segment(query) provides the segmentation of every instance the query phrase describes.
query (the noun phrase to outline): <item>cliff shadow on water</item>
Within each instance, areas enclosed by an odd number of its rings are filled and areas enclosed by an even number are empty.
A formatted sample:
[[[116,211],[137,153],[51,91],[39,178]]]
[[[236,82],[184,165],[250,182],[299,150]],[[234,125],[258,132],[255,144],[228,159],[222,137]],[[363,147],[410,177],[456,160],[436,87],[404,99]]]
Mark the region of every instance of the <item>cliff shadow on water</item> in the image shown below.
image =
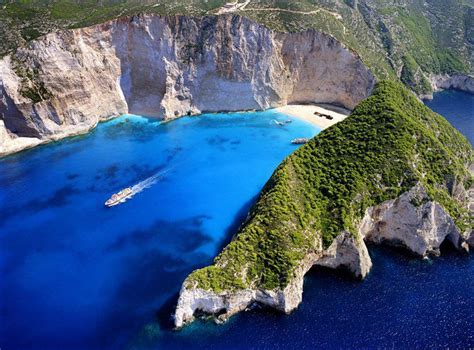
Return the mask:
[[[233,236],[237,233],[239,228],[245,221],[251,208],[255,203],[259,195],[255,195],[255,196],[242,205],[235,215],[233,220],[226,230],[220,241],[216,247],[216,251],[220,251],[232,240]],[[177,291],[176,293],[169,297],[155,313],[156,321],[162,330],[170,331],[174,330],[174,323],[173,315],[176,308],[179,292]],[[212,258],[207,258],[207,259],[200,261],[198,265],[190,267],[188,273],[212,262]]]
[[[248,217],[249,213],[256,202],[259,196],[258,194],[242,205],[242,206],[238,211],[235,216],[233,221],[228,227],[225,232],[221,241],[216,251],[220,251],[232,240],[239,230],[239,229],[245,222]]]

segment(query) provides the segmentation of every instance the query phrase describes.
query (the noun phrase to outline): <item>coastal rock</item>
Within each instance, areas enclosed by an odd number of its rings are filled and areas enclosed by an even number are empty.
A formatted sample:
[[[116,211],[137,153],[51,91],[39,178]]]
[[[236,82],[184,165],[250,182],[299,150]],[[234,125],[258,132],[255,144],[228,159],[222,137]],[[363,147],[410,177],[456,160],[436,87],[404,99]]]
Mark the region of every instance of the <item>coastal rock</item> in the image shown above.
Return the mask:
[[[351,109],[360,101],[369,95],[374,85],[374,78],[357,55],[328,35],[312,30],[296,33],[278,33],[240,16],[226,15],[198,18],[182,16],[164,17],[153,15],[140,15],[118,19],[91,27],[51,33],[32,42],[15,53],[0,60],[0,149],[0,155],[11,153],[37,144],[88,131],[100,121],[120,114],[129,113],[171,119],[184,115],[219,111],[260,110],[292,103],[332,103]]]
[[[466,241],[471,248],[474,248],[474,230],[471,230],[466,240]]]
[[[441,244],[448,239],[457,250],[468,251],[467,243],[472,247],[474,243],[474,230],[465,241],[449,214],[437,203],[430,200],[424,187],[418,184],[397,198],[367,209],[365,215],[359,225],[357,236],[346,232],[340,233],[326,250],[308,254],[296,270],[289,284],[282,290],[262,290],[258,289],[228,290],[217,293],[197,288],[184,281],[174,316],[175,326],[179,328],[194,320],[194,315],[200,312],[214,316],[217,322],[221,322],[256,302],[283,312],[288,313],[298,307],[302,300],[304,275],[314,266],[322,266],[335,269],[345,269],[357,278],[364,278],[370,271],[372,263],[364,240],[375,244],[386,243],[406,248],[415,254],[424,257],[430,254],[438,255]]]
[[[397,246],[403,246],[413,253],[423,257],[429,254],[439,255],[439,249],[442,243],[446,240],[450,241],[456,249],[462,250],[464,240],[453,220],[441,205],[430,200],[423,186],[418,184],[409,191],[404,193],[396,199],[386,201],[376,206],[367,209],[359,230],[365,240],[375,243],[386,243]]]
[[[432,87],[433,91],[436,91],[448,89],[455,89],[467,92],[474,94],[474,76],[459,74],[452,75],[432,75],[428,78]],[[422,96],[430,99],[434,96],[429,95],[427,96]]]
[[[351,272],[355,277],[363,279],[369,272],[372,266],[372,263],[366,246],[361,237],[355,237],[348,232],[344,232],[335,239],[331,245],[325,252],[322,258],[321,258],[314,264],[335,269],[340,268],[344,268]]]
[[[289,313],[298,307],[302,301],[304,276],[313,266],[323,266],[336,269],[343,268],[350,272],[357,278],[364,278],[370,270],[372,264],[366,246],[361,237],[353,237],[349,232],[342,232],[333,242],[329,248],[322,252],[308,254],[294,272],[294,276],[284,289],[266,290],[258,289],[228,290],[217,293],[190,286],[186,280],[183,284],[178,301],[174,317],[175,328],[180,328],[186,324],[193,321],[195,314],[201,312],[215,317],[216,321],[224,321],[231,316],[245,309],[255,302],[273,308],[282,312]]]

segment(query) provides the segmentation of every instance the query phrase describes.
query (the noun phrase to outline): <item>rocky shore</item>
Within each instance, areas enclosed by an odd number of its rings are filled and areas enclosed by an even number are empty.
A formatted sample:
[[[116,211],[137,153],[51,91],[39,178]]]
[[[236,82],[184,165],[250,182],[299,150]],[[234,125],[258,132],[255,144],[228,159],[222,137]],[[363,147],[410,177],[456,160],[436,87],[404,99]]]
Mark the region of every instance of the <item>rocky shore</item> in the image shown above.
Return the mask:
[[[457,74],[452,75],[432,75],[429,77],[429,81],[434,92],[442,90],[450,89],[454,89],[474,94],[474,77],[469,75]],[[421,96],[422,99],[432,99],[434,95],[430,94],[431,95]]]
[[[328,249],[308,254],[296,271],[294,277],[284,290],[270,290],[250,289],[233,291],[231,290],[218,293],[184,285],[181,290],[174,318],[176,327],[179,328],[194,320],[194,314],[198,311],[215,316],[218,322],[224,321],[231,316],[248,308],[251,304],[256,302],[283,312],[288,313],[296,309],[303,299],[303,277],[314,266],[323,266],[335,269],[346,269],[356,278],[364,278],[370,271],[372,264],[365,242],[404,247],[410,252],[421,257],[425,257],[429,255],[438,255],[441,244],[447,239],[458,251],[469,252],[469,248],[474,249],[473,231],[464,237],[459,231],[454,224],[452,219],[438,203],[427,200],[427,195],[425,189],[419,185],[394,200],[390,200],[373,207],[368,208],[364,217],[359,226],[359,235],[354,237],[347,232],[342,232],[334,241]],[[424,200],[426,201],[419,205],[415,204]]]
[[[233,315],[246,309],[254,303],[259,303],[285,313],[289,313],[298,307],[302,300],[304,275],[315,265],[323,266],[336,269],[341,268],[347,269],[357,278],[364,278],[370,270],[372,264],[366,246],[360,237],[354,238],[348,232],[343,232],[338,236],[327,250],[310,253],[304,258],[296,270],[292,279],[283,290],[279,289],[270,290],[260,289],[228,290],[218,293],[183,284],[174,317],[175,326],[179,328],[194,320],[194,314],[198,311],[215,316],[216,322],[223,322]]]
[[[304,275],[314,266],[324,266],[330,268],[347,270],[356,278],[363,279],[370,271],[372,263],[365,243],[384,244],[406,248],[410,252],[421,257],[440,254],[440,245],[447,239],[457,250],[468,253],[470,248],[474,249],[473,231],[465,236],[460,233],[452,219],[438,203],[428,200],[426,190],[419,184],[396,199],[387,201],[368,209],[358,229],[359,234],[355,237],[344,231],[334,241],[328,249],[308,254],[296,271],[294,277],[285,289],[268,290],[252,289],[229,291],[218,293],[204,290],[183,284],[174,317],[176,327],[179,328],[194,320],[194,315],[197,311],[216,316],[216,321],[221,322],[233,315],[248,308],[251,304],[256,302],[286,313],[293,311],[302,302]]]

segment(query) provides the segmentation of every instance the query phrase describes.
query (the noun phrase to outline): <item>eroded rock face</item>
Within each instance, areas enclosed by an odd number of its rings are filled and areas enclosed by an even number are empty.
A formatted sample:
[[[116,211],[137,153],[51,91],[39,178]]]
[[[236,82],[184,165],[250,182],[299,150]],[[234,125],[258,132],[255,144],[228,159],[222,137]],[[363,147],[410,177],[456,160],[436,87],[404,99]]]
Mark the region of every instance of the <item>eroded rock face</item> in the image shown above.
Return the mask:
[[[231,291],[225,291],[218,293],[203,290],[183,283],[175,314],[175,326],[179,328],[193,320],[195,312],[199,310],[205,314],[216,315],[218,321],[223,321],[232,315],[245,309],[253,303],[257,302],[287,313],[298,307],[302,300],[303,290],[303,278],[312,266],[323,266],[336,269],[343,268],[349,271],[357,278],[364,278],[370,271],[372,263],[364,240],[370,242],[378,244],[382,243],[405,247],[416,254],[423,257],[429,254],[439,254],[439,249],[442,243],[447,239],[459,250],[468,251],[468,243],[472,248],[474,241],[474,231],[467,233],[465,237],[461,234],[451,218],[439,204],[430,200],[423,186],[418,184],[409,191],[404,193],[396,199],[386,201],[376,206],[368,208],[364,217],[359,224],[358,234],[354,236],[348,232],[342,232],[325,251],[308,253],[295,272],[292,281],[282,290],[271,290],[250,289]]]
[[[468,75],[457,74],[453,75],[430,75],[429,80],[433,90],[436,91],[447,89],[455,89],[468,92],[474,94],[474,77]],[[431,98],[433,97],[432,94],[424,97]]]
[[[355,238],[347,232],[342,232],[326,251],[307,254],[294,273],[294,277],[284,289],[268,290],[257,289],[233,290],[218,293],[207,291],[187,285],[186,280],[183,284],[174,317],[175,325],[178,329],[194,319],[194,315],[197,311],[216,316],[217,321],[224,321],[229,317],[245,309],[251,304],[256,302],[286,313],[289,313],[298,307],[302,300],[304,276],[314,265],[346,269],[359,279],[365,277],[372,265],[366,246],[361,237]]]
[[[474,230],[471,230],[468,235],[466,241],[471,248],[472,249],[474,249]]]
[[[337,104],[350,109],[371,93],[375,79],[358,57],[330,36],[311,30],[299,33],[276,33],[243,17],[228,15],[198,18],[180,16],[164,18],[152,15],[141,15],[108,22],[97,26],[48,34],[0,61],[0,122],[0,155],[12,152],[36,143],[87,131],[99,121],[119,114],[130,113],[169,119],[190,113],[194,114],[206,111],[229,111],[268,108],[296,102],[321,102]]]
[[[408,249],[413,253],[423,257],[429,254],[438,255],[441,244],[447,239],[458,249],[462,249],[463,237],[452,219],[442,206],[435,202],[429,200],[428,196],[423,186],[417,185],[396,199],[384,202],[367,210],[360,226],[360,233],[366,240],[375,243],[385,243],[402,246]]]
[[[369,272],[372,266],[372,263],[366,246],[361,236],[357,237],[352,236],[349,232],[344,232],[337,237],[326,251],[323,256],[315,262],[315,265],[323,266],[336,269],[339,268],[345,268],[351,272],[355,277],[363,279]]]

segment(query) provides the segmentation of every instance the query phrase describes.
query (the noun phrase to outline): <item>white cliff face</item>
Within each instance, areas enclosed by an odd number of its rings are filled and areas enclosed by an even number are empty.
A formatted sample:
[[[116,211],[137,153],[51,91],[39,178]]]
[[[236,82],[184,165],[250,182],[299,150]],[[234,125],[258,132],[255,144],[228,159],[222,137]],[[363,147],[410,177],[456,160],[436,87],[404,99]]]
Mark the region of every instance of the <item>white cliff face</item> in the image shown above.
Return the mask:
[[[413,253],[423,257],[429,254],[438,255],[441,244],[447,239],[458,249],[466,249],[463,245],[464,239],[462,235],[447,212],[437,203],[429,200],[426,192],[422,185],[418,185],[396,199],[384,202],[367,210],[360,226],[360,232],[366,241],[377,243],[385,242],[392,245],[399,245],[405,247]]]
[[[315,262],[315,265],[323,266],[335,269],[343,267],[352,273],[356,277],[361,279],[365,278],[370,271],[372,264],[367,248],[361,236],[355,237],[348,232],[344,232],[337,237],[336,238],[331,245],[324,253],[322,257]]]
[[[207,111],[230,111],[268,108],[298,102],[323,102],[336,104],[351,109],[361,100],[369,95],[374,85],[374,78],[358,57],[330,36],[312,30],[299,33],[276,33],[243,17],[227,15],[214,17],[194,18],[181,16],[164,18],[151,15],[143,15],[116,20],[92,27],[48,34],[0,61],[0,122],[0,155],[5,154],[46,141],[88,131],[100,121],[124,113],[131,113],[170,119],[187,114],[195,114]]]
[[[458,249],[468,251],[468,243],[472,248],[474,241],[474,231],[467,234],[464,238],[449,215],[438,203],[430,201],[424,188],[419,184],[395,199],[386,201],[376,206],[368,208],[364,217],[359,225],[358,234],[355,236],[347,232],[343,232],[335,238],[330,247],[323,251],[309,253],[303,260],[295,272],[292,281],[282,290],[275,290],[269,291],[257,289],[236,290],[225,291],[218,293],[204,290],[188,285],[186,280],[181,290],[175,314],[175,326],[179,328],[192,321],[196,311],[216,316],[218,321],[224,321],[233,314],[245,310],[250,304],[257,302],[287,313],[298,307],[302,300],[304,275],[313,266],[323,266],[336,269],[343,268],[349,271],[357,278],[364,278],[370,271],[372,264],[365,242],[380,243],[405,247],[415,254],[423,257],[429,254],[439,254],[440,245],[447,239]]]

